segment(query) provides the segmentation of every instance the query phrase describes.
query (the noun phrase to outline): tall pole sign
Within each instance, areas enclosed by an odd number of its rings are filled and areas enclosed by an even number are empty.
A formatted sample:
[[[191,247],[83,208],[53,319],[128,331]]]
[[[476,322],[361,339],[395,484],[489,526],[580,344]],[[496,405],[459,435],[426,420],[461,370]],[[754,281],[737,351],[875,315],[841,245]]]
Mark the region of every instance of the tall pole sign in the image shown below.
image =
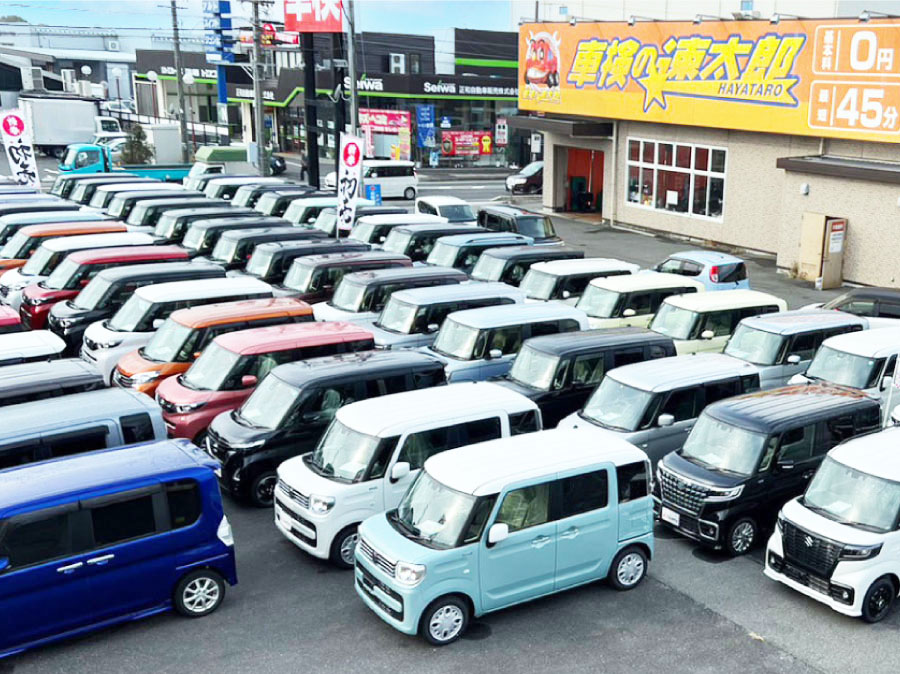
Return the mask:
[[[11,174],[18,184],[37,188],[41,187],[32,142],[31,131],[26,124],[22,111],[17,108],[0,113],[0,128],[7,157],[9,162]]]
[[[336,236],[340,235],[340,230],[349,231],[354,221],[362,173],[362,167],[364,152],[363,140],[359,137],[347,134],[341,134],[339,152],[340,160],[337,187],[338,204]]]

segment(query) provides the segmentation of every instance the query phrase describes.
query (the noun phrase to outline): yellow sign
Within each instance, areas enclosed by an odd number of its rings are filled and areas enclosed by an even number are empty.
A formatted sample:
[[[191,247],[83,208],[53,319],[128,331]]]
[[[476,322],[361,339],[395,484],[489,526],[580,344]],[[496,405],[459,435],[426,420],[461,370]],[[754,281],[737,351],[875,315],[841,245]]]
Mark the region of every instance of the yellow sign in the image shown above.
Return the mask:
[[[900,22],[892,19],[867,22],[852,20],[793,20],[772,24],[767,21],[640,22],[632,27],[625,23],[525,24],[520,27],[519,109],[529,111],[789,134],[900,142]]]

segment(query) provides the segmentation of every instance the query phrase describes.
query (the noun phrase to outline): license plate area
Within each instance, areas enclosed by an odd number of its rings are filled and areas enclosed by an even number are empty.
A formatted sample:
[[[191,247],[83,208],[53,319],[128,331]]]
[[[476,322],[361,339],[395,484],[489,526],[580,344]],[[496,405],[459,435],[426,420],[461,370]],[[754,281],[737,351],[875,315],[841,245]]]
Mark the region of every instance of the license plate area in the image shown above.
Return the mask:
[[[680,526],[680,514],[668,508],[663,506],[661,510],[660,516],[661,520],[672,525],[676,527]]]

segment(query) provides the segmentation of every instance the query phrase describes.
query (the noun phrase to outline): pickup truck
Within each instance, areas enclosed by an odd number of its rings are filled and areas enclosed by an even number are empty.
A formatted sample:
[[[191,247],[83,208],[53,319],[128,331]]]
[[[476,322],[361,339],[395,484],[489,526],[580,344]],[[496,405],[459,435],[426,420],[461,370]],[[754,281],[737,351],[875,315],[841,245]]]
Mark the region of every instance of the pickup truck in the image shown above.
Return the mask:
[[[69,145],[58,165],[58,169],[61,174],[80,174],[125,172],[138,177],[152,178],[164,181],[175,182],[180,182],[189,174],[193,164],[165,164],[127,165],[115,166],[110,155],[110,149],[107,145],[82,143]]]

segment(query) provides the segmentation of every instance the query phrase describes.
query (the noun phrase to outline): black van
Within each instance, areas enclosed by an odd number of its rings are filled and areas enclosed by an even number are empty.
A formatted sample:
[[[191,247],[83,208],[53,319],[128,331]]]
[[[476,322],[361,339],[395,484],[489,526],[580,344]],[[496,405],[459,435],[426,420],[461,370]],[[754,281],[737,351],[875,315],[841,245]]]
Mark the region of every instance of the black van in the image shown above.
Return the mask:
[[[540,408],[545,428],[554,428],[561,419],[582,408],[607,371],[628,364],[678,355],[672,339],[642,328],[616,328],[563,333],[532,338],[525,341],[516,357],[509,373],[493,381],[532,399]]]
[[[106,185],[122,183],[149,183],[160,182],[151,178],[127,177],[116,176],[100,177],[96,177],[100,174],[88,174],[88,179],[78,182],[71,191],[68,199],[80,205],[87,205],[92,199],[97,189],[102,186]]]
[[[414,262],[425,261],[433,248],[437,239],[443,236],[473,233],[485,233],[489,231],[481,227],[445,224],[421,224],[419,225],[406,225],[393,228],[388,235],[383,245],[384,250],[395,253],[404,254],[411,258]]]
[[[557,244],[562,242],[561,238],[556,234],[551,218],[547,215],[512,206],[490,206],[479,209],[477,224],[491,231],[512,232],[531,237],[536,245],[545,244]]]
[[[278,284],[282,283],[295,258],[305,256],[349,252],[363,252],[371,249],[370,245],[352,241],[338,241],[330,238],[318,230],[305,229],[306,232],[315,232],[314,237],[307,240],[270,242],[259,244],[254,250],[242,273],[252,276],[271,284]]]
[[[286,241],[319,239],[307,230],[286,224],[282,226],[229,230],[224,232],[208,256],[197,258],[198,261],[206,260],[222,266],[227,270],[242,268],[250,258],[257,245],[274,241]]]
[[[84,331],[93,322],[111,317],[128,298],[140,287],[157,283],[225,277],[225,270],[217,265],[188,262],[169,262],[168,263],[129,265],[105,269],[92,278],[88,284],[74,299],[56,303],[51,309],[48,319],[48,328],[67,342],[66,353],[78,353],[82,344]]]
[[[120,179],[125,179],[137,177],[133,174],[125,172],[115,172],[113,173],[92,173],[88,174],[72,173],[62,173],[58,174],[49,193],[53,196],[57,196],[64,199],[68,199],[74,189],[80,181],[87,180],[94,180],[107,178]]]
[[[329,197],[334,196],[334,192],[327,192],[316,190],[311,188],[304,190],[286,189],[283,185],[261,195],[253,205],[254,209],[260,214],[280,217],[284,215],[287,209],[293,201],[300,199],[305,199],[315,197]]]
[[[471,273],[471,278],[477,281],[494,282],[499,281],[518,287],[527,272],[534,263],[564,259],[584,259],[584,250],[561,246],[540,246],[524,245],[516,246],[489,248],[482,253]]]
[[[238,188],[230,202],[236,206],[253,208],[264,194],[271,192],[319,192],[309,185],[291,184],[276,185],[268,184],[247,184]],[[331,193],[319,193],[318,196],[326,196]]]
[[[339,407],[349,403],[388,394],[414,390],[445,384],[444,365],[427,355],[410,351],[367,351],[312,359],[277,366],[264,379],[239,409],[218,415],[209,426],[206,444],[207,452],[222,463],[220,482],[224,489],[236,495],[249,498],[256,506],[271,506],[278,465],[285,460],[312,451]]]
[[[125,222],[129,225],[154,228],[162,214],[168,211],[179,209],[224,206],[229,203],[222,200],[213,200],[202,195],[200,196],[187,198],[175,196],[149,198],[140,202],[133,207]]]
[[[208,206],[170,210],[161,215],[154,228],[154,243],[161,245],[180,243],[191,224],[205,220],[221,218],[236,218],[251,219],[259,216],[253,209],[228,206]],[[216,200],[208,200],[214,204]]]
[[[282,218],[262,216],[258,216],[247,218],[236,218],[230,217],[209,219],[192,223],[188,228],[180,245],[186,249],[192,257],[200,255],[205,255],[212,251],[219,239],[225,231],[237,229],[265,228],[286,225]]]
[[[124,222],[128,217],[136,204],[142,201],[166,198],[188,200],[205,199],[204,195],[200,192],[184,190],[137,190],[118,192],[113,195],[107,203],[106,213]]]
[[[0,217],[20,213],[36,213],[54,211],[77,211],[81,207],[69,201],[63,200],[44,201],[42,200],[8,200],[4,202],[0,200]]]
[[[802,493],[828,451],[844,440],[880,429],[880,405],[878,400],[846,388],[822,385],[798,385],[724,399],[705,408],[681,449],[666,455],[659,463],[654,498],[658,517],[664,524],[697,541],[735,556],[747,553],[760,538],[760,530],[771,528],[783,503]]]
[[[29,402],[89,391],[106,387],[103,378],[95,368],[81,358],[68,358],[49,361],[44,361],[11,365],[0,368],[0,406],[4,406]]]

